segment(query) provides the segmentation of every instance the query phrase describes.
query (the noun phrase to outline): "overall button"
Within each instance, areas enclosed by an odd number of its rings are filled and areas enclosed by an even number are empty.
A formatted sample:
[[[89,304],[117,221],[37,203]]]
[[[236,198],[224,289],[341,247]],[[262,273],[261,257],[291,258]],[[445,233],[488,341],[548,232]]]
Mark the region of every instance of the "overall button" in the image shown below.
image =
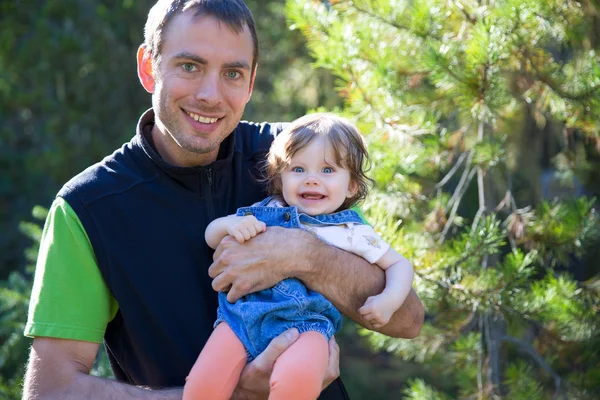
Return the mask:
[[[286,222],[290,221],[291,217],[290,213],[286,212],[284,214],[284,218]]]
[[[248,216],[253,215],[252,212],[248,211],[243,215]]]

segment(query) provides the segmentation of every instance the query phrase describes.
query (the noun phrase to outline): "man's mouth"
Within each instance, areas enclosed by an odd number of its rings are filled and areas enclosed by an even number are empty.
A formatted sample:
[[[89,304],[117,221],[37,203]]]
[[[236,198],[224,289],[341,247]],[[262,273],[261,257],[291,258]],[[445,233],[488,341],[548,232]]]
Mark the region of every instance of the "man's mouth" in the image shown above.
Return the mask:
[[[194,113],[188,112],[186,110],[187,115],[189,116],[196,121],[202,123],[206,124],[210,124],[214,123],[220,119],[218,118],[205,117]]]

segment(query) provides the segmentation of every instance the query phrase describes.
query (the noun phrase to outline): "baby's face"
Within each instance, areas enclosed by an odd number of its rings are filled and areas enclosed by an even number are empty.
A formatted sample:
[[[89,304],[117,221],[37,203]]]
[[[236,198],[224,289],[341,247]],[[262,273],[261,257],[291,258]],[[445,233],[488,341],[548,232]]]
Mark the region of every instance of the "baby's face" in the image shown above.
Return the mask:
[[[349,171],[335,163],[335,154],[330,143],[321,136],[312,140],[307,146],[300,150],[292,157],[289,167],[283,170],[281,174],[282,194],[285,201],[289,206],[296,206],[300,212],[310,215],[316,215],[333,213],[343,204],[346,199],[356,195],[357,186],[351,180]]]

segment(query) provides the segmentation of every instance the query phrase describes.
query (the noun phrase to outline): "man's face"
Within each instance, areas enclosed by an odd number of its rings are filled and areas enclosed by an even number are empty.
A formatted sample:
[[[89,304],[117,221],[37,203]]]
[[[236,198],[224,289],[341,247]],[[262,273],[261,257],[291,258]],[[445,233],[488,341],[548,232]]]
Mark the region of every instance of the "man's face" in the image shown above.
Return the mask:
[[[248,28],[237,34],[226,24],[210,16],[195,17],[192,12],[185,12],[175,16],[169,23],[164,34],[159,65],[153,67],[153,107],[156,114],[156,124],[152,136],[159,152],[167,162],[181,166],[207,165],[216,159],[221,142],[232,132],[239,122],[252,91],[253,79],[251,68],[253,60],[253,42]]]

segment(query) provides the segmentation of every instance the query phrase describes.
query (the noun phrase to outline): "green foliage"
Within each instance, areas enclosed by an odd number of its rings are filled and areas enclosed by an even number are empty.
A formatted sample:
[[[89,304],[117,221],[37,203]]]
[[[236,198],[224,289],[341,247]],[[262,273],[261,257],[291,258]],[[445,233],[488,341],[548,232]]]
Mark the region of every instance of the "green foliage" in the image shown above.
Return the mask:
[[[435,390],[428,385],[422,380],[415,380],[410,382],[408,387],[405,391],[406,398],[413,400],[446,400],[450,399],[449,397],[440,392]]]
[[[29,263],[26,268],[26,275],[14,270],[9,276],[8,280],[0,283],[0,340],[3,344],[0,348],[0,392],[8,399],[19,399],[21,395],[22,380],[26,361],[31,340],[23,336],[27,315],[31,290],[31,281],[27,278],[34,269],[42,231],[41,225],[45,219],[48,211],[41,207],[35,207],[32,211],[32,215],[38,222],[23,222],[20,226],[20,230],[34,243],[25,250]]]
[[[17,272],[12,272],[7,282],[3,282],[0,286],[0,340],[3,344],[0,348],[0,394],[7,399],[20,399],[21,393],[22,378],[24,373],[24,362],[27,358],[30,341],[23,336],[23,331],[26,321],[30,290],[30,282]]]
[[[312,1],[288,0],[286,9],[293,28],[303,32],[316,65],[331,70],[338,78],[338,90],[345,100],[344,114],[357,123],[367,138],[373,161],[371,175],[376,181],[375,190],[363,207],[369,220],[393,246],[411,260],[416,270],[416,288],[429,314],[420,336],[408,342],[360,330],[372,346],[407,360],[423,363],[425,369],[451,379],[407,381],[406,398],[433,399],[448,396],[459,398],[591,398],[598,385],[579,376],[598,376],[598,353],[589,346],[600,336],[598,278],[578,283],[568,271],[572,261],[583,256],[597,238],[599,229],[595,199],[579,198],[566,201],[536,199],[531,206],[513,190],[513,180],[524,179],[518,163],[534,154],[522,129],[529,115],[536,127],[552,126],[568,135],[577,135],[593,142],[600,138],[600,58],[592,43],[597,3],[556,0],[508,0],[491,2],[427,0],[398,0]],[[589,160],[594,151],[568,146],[555,158],[563,177],[590,175]],[[579,349],[582,355],[574,361],[568,357]],[[526,144],[522,150],[514,145],[520,141]]]
[[[509,395],[513,392],[518,394],[522,398],[534,400],[542,400],[546,398],[540,385],[537,381],[530,366],[523,362],[518,362],[507,367],[506,376],[506,384],[510,387]]]

